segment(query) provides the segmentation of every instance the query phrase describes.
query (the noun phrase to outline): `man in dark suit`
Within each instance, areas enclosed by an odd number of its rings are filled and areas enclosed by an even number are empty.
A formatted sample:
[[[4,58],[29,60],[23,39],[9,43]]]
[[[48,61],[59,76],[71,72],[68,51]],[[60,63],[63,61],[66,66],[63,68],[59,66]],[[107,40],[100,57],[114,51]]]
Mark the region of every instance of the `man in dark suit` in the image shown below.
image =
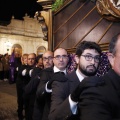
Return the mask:
[[[62,76],[64,75],[60,72],[64,72],[64,74],[67,74],[66,69],[67,64],[69,59],[68,60],[68,55],[66,50],[62,48],[59,48],[54,51],[54,56],[53,60],[54,64],[54,67],[45,69],[42,73],[41,80],[40,84],[39,85],[36,93],[37,99],[39,102],[41,106],[40,105],[41,109],[41,120],[48,120],[48,116],[50,107],[51,99],[51,93],[52,91],[51,86],[52,82],[57,78],[55,77],[59,77],[62,79],[59,79],[64,81],[65,80],[61,78],[63,78]],[[44,104],[43,102],[44,100]]]
[[[78,86],[85,77],[91,76],[95,75],[99,64],[101,52],[101,50],[98,44],[97,44],[94,42],[84,41],[80,43],[76,50],[76,52],[75,59],[77,64],[77,68],[76,71],[74,71],[66,76],[68,80],[65,82],[59,82],[59,80],[54,81],[52,85],[52,90],[51,103],[51,107],[49,116],[49,120],[79,120],[78,102],[80,93],[79,91],[76,91],[77,86]],[[92,82],[94,82],[93,80]]]
[[[37,105],[35,107],[35,112],[34,110],[34,102],[37,102],[35,100],[37,87],[39,84],[41,79],[40,78],[42,74],[42,72],[43,68],[42,70],[40,65],[39,67],[38,64],[33,68],[32,77],[29,83],[26,85],[25,90],[25,96],[28,97],[29,101],[29,120],[33,120],[33,110],[34,112],[34,117],[38,116],[37,117],[38,120],[39,118],[39,106]],[[46,51],[42,56],[38,56],[40,57],[36,60],[41,62],[40,59],[42,59],[42,61],[44,69],[51,67],[53,67],[53,52],[51,51]],[[37,111],[38,113],[38,114],[36,113]],[[35,103],[36,104],[38,103]]]
[[[80,120],[120,120],[120,33],[118,33],[118,34],[114,36],[110,42],[109,47],[108,58],[112,67],[113,68],[109,70],[107,74],[106,74],[102,77],[98,78],[94,78],[97,80],[98,79],[104,80],[105,82],[103,85],[95,87],[86,88],[82,93],[80,97],[80,103],[81,109]],[[88,80],[94,79],[92,78],[88,78]]]
[[[31,76],[32,70],[35,64],[35,60],[36,56],[34,53],[30,53],[28,56],[28,54],[24,54],[21,59],[22,60],[22,64],[18,69],[18,73],[16,83],[17,94],[18,110],[18,116],[19,120],[23,120],[24,119],[23,114],[23,110],[25,104],[25,114],[26,117],[29,115],[27,114],[26,113],[28,113],[27,110],[28,112],[26,105],[27,105],[27,101],[26,104],[24,102],[24,98],[23,100],[25,86],[27,85],[30,80]]]
[[[23,90],[23,96],[25,111],[25,116],[26,120],[30,120],[29,117],[29,100],[25,95],[25,88],[26,86],[29,82],[32,76],[32,72],[34,67],[36,63],[36,54],[34,53],[30,53],[29,55],[28,53],[28,57],[27,64],[28,64],[22,71],[22,75],[23,79],[21,79],[23,83],[23,87],[24,85]]]

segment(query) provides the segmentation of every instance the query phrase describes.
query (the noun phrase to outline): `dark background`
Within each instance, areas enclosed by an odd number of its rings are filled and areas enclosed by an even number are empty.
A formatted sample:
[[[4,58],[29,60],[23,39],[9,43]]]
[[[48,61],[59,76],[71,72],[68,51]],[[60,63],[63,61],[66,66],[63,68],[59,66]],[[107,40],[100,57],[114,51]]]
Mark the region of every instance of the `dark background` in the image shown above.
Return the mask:
[[[23,20],[25,19],[23,18],[27,12],[27,15],[31,16],[29,17],[34,17],[34,15],[36,11],[40,11],[42,10],[42,6],[37,3],[37,0],[0,0],[0,23],[5,22],[3,23],[7,22],[5,23],[10,23],[12,16],[14,16],[14,19]]]

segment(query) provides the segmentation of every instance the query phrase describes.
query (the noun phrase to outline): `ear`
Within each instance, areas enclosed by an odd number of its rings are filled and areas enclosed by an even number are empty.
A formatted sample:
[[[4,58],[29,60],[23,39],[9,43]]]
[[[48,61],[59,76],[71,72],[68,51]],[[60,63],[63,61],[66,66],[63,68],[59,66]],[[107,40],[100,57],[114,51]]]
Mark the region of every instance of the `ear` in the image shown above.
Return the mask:
[[[114,67],[114,55],[111,53],[107,53],[108,59],[112,67],[113,65]]]
[[[79,56],[77,55],[75,55],[75,60],[78,65],[79,62]]]

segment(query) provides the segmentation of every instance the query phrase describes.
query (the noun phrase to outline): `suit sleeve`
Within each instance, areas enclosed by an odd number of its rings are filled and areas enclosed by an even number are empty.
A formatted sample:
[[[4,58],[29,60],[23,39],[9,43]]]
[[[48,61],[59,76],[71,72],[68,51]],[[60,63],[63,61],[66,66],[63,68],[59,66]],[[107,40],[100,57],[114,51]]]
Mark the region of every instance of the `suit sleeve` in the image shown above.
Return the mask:
[[[33,78],[32,78],[29,83],[25,86],[25,93],[26,95],[36,92],[38,84],[39,84],[40,80],[41,79],[37,76]]]
[[[68,98],[69,94],[68,82],[62,82],[54,81],[52,85],[52,91],[51,102],[52,100],[51,105],[51,107],[49,116],[49,120],[56,120],[56,119],[60,120],[67,119],[70,115],[71,117],[72,112],[71,112]]]
[[[45,102],[46,101],[40,102],[36,100],[38,99],[35,99],[34,105],[33,116],[33,120],[41,120],[42,118],[44,108]]]
[[[47,78],[49,78],[47,73],[44,71],[43,70],[40,80],[41,78],[41,80],[38,86],[36,94],[36,98],[39,100],[44,98],[45,97],[47,93],[45,89],[46,83],[47,83],[49,79]]]
[[[109,102],[109,101],[105,95],[102,94],[106,92],[103,90],[102,90],[101,86],[97,86],[99,87],[93,87],[85,89],[82,93],[80,97],[80,114],[81,112],[80,116],[80,120],[114,120],[112,119],[111,108]]]

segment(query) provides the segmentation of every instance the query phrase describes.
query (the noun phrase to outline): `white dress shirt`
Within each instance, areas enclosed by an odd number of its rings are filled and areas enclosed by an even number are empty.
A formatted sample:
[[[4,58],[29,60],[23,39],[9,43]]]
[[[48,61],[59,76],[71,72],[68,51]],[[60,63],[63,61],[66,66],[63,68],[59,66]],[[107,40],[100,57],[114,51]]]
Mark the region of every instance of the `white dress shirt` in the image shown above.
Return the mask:
[[[60,70],[55,66],[53,68],[54,73],[59,72],[64,72],[65,76],[67,73],[66,69],[62,71]],[[46,83],[45,90],[46,88],[46,92],[51,93],[52,91],[52,89],[48,89],[47,86],[47,85],[49,81]]]
[[[73,114],[76,114],[77,110],[77,106],[78,102],[76,102],[72,101],[70,96],[70,94],[68,99],[69,99],[70,108]],[[78,69],[77,68],[76,73],[76,74],[80,82],[85,78],[79,73]]]

